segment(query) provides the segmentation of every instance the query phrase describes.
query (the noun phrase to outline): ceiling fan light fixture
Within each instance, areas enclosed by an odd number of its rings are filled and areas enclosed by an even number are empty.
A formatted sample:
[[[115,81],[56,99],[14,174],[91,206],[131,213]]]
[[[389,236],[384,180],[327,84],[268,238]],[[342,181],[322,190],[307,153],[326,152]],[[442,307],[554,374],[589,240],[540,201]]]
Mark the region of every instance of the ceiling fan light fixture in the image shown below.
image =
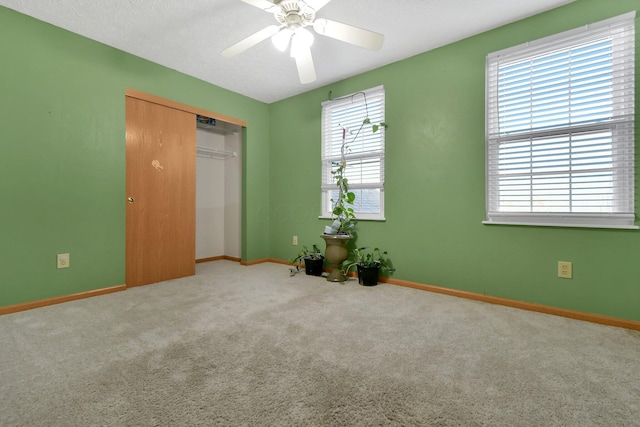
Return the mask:
[[[277,49],[282,52],[286,51],[286,50],[289,45],[290,40],[292,35],[292,33],[288,28],[284,28],[271,37],[272,42]]]
[[[297,28],[291,36],[291,57],[295,58],[305,53],[310,48],[314,41],[313,33],[304,28]]]
[[[323,18],[319,18],[314,21],[312,25],[313,25],[314,30],[319,34],[324,35],[326,30],[327,20]]]

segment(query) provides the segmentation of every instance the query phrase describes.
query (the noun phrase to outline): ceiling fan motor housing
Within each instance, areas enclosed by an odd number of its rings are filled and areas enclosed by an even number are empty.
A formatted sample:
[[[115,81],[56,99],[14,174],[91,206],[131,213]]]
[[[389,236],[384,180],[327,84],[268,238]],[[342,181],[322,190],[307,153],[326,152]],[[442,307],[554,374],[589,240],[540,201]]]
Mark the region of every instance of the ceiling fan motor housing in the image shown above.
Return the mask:
[[[309,7],[304,2],[300,2],[296,0],[282,0],[275,3],[281,8],[274,13],[275,19],[282,25],[292,30],[310,25],[311,25],[315,17],[315,11]]]

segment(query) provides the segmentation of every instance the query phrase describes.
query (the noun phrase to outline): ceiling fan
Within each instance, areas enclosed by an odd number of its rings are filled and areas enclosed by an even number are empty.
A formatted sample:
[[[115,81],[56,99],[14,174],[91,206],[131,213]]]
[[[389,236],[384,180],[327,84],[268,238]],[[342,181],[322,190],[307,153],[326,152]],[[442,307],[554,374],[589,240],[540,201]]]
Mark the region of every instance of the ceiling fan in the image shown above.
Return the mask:
[[[361,47],[373,50],[380,49],[384,41],[384,35],[328,19],[320,18],[316,19],[316,12],[332,0],[270,0],[241,0],[246,3],[273,14],[279,25],[270,25],[221,52],[222,56],[231,57],[239,54],[270,37],[277,49],[284,52],[290,45],[290,54],[295,60],[301,84],[311,83],[317,79],[310,47],[313,42],[313,35],[306,27],[312,27],[316,33]]]

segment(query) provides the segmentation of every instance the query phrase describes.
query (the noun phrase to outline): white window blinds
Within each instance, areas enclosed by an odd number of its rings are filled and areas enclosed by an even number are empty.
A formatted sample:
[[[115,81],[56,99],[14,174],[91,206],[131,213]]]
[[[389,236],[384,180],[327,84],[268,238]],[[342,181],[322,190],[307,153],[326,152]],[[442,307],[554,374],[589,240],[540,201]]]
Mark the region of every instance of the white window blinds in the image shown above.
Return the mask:
[[[322,172],[323,216],[330,216],[332,208],[331,199],[336,200],[338,192],[331,172],[338,167],[341,155],[342,138],[344,131],[348,149],[345,154],[347,164],[345,175],[348,180],[349,190],[356,194],[354,210],[358,219],[382,219],[384,215],[383,199],[384,177],[384,126],[376,132],[372,132],[372,124],[376,124],[384,121],[384,87],[380,86],[372,89],[322,103]],[[363,124],[364,118],[369,118],[371,124]]]
[[[618,17],[488,55],[487,60],[487,223],[516,223],[520,224],[634,228],[634,70],[635,34],[634,29],[635,11]]]

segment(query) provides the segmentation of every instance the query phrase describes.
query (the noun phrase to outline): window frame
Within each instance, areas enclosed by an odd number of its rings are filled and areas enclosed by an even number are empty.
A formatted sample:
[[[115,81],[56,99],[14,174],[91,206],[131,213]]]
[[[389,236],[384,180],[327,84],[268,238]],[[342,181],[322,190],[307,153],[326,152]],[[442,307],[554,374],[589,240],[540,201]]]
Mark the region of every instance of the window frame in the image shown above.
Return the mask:
[[[360,105],[367,109],[366,104],[380,101],[379,116],[370,115],[371,124],[385,122],[385,92],[383,84],[369,89],[322,102],[321,137],[321,211],[319,218],[329,220],[332,216],[331,191],[339,189],[331,178],[331,169],[329,165],[333,156],[327,155],[329,150],[327,146],[335,127],[341,124],[331,122],[331,112],[337,110],[344,109],[349,106]],[[365,184],[349,182],[350,190],[374,189],[379,191],[380,212],[376,213],[355,212],[356,220],[386,221],[384,210],[385,126],[380,126],[376,133],[380,138],[379,149],[365,153],[347,154],[347,161],[373,159],[380,159],[380,183]],[[352,135],[358,133],[358,129],[348,129]],[[371,129],[371,125],[365,124],[360,132],[366,128]],[[349,131],[346,137],[349,138]],[[366,114],[362,119],[366,118]]]
[[[634,146],[635,116],[634,84],[635,76],[635,11],[619,16],[489,54],[486,59],[486,90],[485,131],[486,151],[485,155],[486,217],[482,224],[497,224],[547,226],[607,228],[638,229],[635,223],[635,202],[634,198],[635,164]],[[501,133],[498,97],[499,92],[498,73],[500,68],[523,60],[546,56],[559,50],[587,44],[601,38],[604,33],[612,38],[612,56],[617,54],[616,47],[623,42],[633,47],[631,53],[623,55],[625,59],[632,58],[622,66],[616,62],[611,67],[614,74],[611,79],[612,85],[612,102],[624,97],[624,107],[612,106],[612,115],[605,121],[577,124],[571,123],[546,129],[535,129],[531,126],[528,131],[518,130],[515,135],[505,132]],[[508,163],[499,159],[500,144],[529,139],[532,147],[537,138],[567,137],[571,140],[579,132],[597,132],[598,130],[610,132],[612,143],[611,165],[612,173],[611,212],[574,212],[568,211],[556,212],[546,211],[536,212],[532,205],[526,213],[500,208],[500,177],[499,166],[503,167]],[[615,196],[626,196],[622,209],[615,201]],[[572,180],[580,174],[570,168],[566,175]],[[531,172],[526,176],[530,180],[539,179],[541,175]],[[618,168],[622,170],[624,180],[618,180]],[[577,200],[574,194],[570,192],[569,201]],[[575,148],[570,147],[570,155],[575,155]],[[626,91],[624,96],[618,96],[620,90]],[[545,196],[551,194],[552,190],[546,190]],[[532,188],[529,196],[534,197]],[[623,73],[623,79],[616,73]],[[529,148],[533,156],[534,148]],[[533,89],[529,94],[533,98]],[[531,114],[532,121],[536,115]]]

